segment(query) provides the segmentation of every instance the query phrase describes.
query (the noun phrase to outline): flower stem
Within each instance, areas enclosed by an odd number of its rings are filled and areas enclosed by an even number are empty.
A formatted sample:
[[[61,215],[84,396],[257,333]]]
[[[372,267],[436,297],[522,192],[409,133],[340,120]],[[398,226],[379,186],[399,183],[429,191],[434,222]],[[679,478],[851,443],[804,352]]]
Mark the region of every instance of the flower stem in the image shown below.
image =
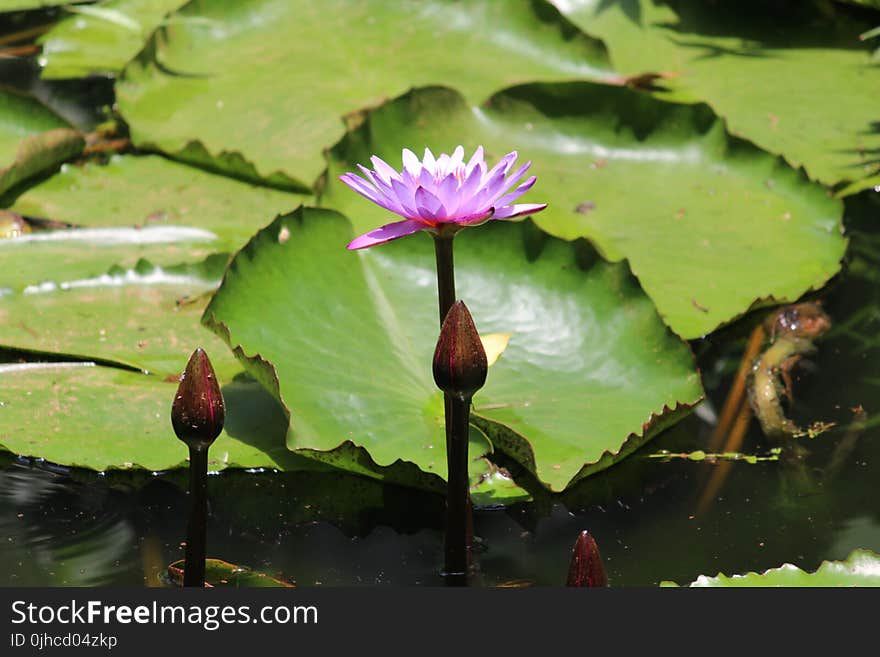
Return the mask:
[[[449,585],[460,586],[467,584],[467,575],[470,570],[472,538],[468,533],[468,527],[473,528],[472,509],[469,498],[468,453],[470,399],[464,400],[445,392],[444,401],[447,453],[447,496],[444,574]],[[454,234],[434,234],[438,286],[439,318],[441,326],[456,300],[453,248]]]
[[[207,514],[207,481],[208,451],[207,447],[197,446],[190,446],[190,501],[191,505],[187,531],[184,574],[184,587],[204,587],[205,581]]]
[[[439,310],[439,319],[441,326],[449,310],[456,300],[453,251],[454,234],[434,234],[438,288]]]

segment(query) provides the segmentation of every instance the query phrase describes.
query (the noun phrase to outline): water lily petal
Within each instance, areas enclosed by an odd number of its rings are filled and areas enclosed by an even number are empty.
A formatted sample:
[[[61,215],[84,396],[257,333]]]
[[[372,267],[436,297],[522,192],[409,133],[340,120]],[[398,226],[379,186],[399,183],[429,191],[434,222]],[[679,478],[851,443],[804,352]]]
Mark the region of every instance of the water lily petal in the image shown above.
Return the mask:
[[[339,179],[351,188],[372,201],[378,203],[381,198],[379,191],[354,173],[349,172],[340,176]]]
[[[399,195],[391,185],[385,183],[377,173],[364,168],[364,174],[386,200],[389,205],[383,206],[394,212],[403,216],[407,215],[407,209],[400,201]],[[409,196],[413,196],[410,192]]]
[[[434,190],[436,186],[435,178],[433,172],[428,170],[427,168],[423,168],[420,173],[418,181],[420,186],[430,190]]]
[[[503,157],[484,177],[484,181],[494,178],[500,172],[502,177],[503,177],[516,160],[518,156],[517,151],[512,151]]]
[[[442,217],[445,213],[445,209],[439,199],[428,190],[423,187],[419,187],[416,191],[414,196],[419,216],[424,219],[435,221]]]
[[[503,188],[505,184],[505,174],[503,169],[496,168],[492,169],[496,172],[489,178],[484,177],[479,188],[471,198],[459,205],[457,212],[466,215],[474,214],[484,210],[491,206],[494,199]]]
[[[370,159],[377,174],[381,177],[383,181],[389,184],[392,179],[400,179],[400,174],[392,167],[379,157],[374,155]]]
[[[391,187],[389,182],[384,181],[382,177],[378,173],[367,168],[362,165],[357,164],[363,175],[367,180],[389,199],[396,201],[396,197]]]
[[[378,205],[394,213],[399,214],[403,208],[399,204],[388,199],[377,189],[353,173],[347,173],[340,176],[339,179],[354,190]]]
[[[398,201],[402,206],[404,210],[404,216],[410,218],[414,218],[418,215],[414,196],[416,187],[410,186],[404,182],[392,179],[391,184]]]
[[[455,223],[466,226],[473,226],[481,224],[493,218],[494,218],[494,208],[490,208],[477,214],[456,218]]]
[[[378,190],[384,194],[386,189],[390,189],[390,187],[384,183],[379,175],[375,172],[360,164],[356,164],[365,179]]]
[[[484,151],[482,146],[479,146],[474,153],[470,159],[466,167],[466,175],[470,175],[470,174],[479,164],[484,163]]]
[[[399,222],[391,223],[369,232],[354,239],[347,247],[350,251],[369,247],[384,243],[416,232],[425,228],[425,224],[416,220],[405,220]]]
[[[493,218],[498,219],[506,219],[533,214],[546,208],[548,204],[544,203],[545,204],[522,204],[512,205],[502,208],[496,210]]]
[[[537,179],[535,176],[532,176],[520,185],[513,191],[504,195],[495,201],[495,205],[500,208],[508,205],[520,197],[534,185]]]
[[[422,169],[422,165],[417,156],[409,149],[403,149],[402,154],[402,160],[406,171],[409,172],[413,179],[417,179]]]
[[[469,201],[477,191],[483,176],[483,172],[478,165],[467,175],[458,190],[459,202],[457,207],[462,208],[465,203]]]
[[[436,160],[433,154],[429,148],[425,148],[424,156],[422,162],[423,169],[427,169],[432,175],[435,173],[436,167]]]
[[[379,157],[371,156],[373,170],[358,164],[362,177],[350,172],[340,177],[347,185],[374,203],[403,217],[404,221],[386,225],[354,240],[348,248],[355,249],[376,245],[422,229],[437,230],[444,222],[466,226],[478,225],[492,219],[508,219],[537,212],[545,208],[547,204],[513,204],[536,183],[535,175],[521,182],[532,162],[526,162],[509,175],[518,157],[517,151],[510,151],[491,168],[485,163],[483,146],[478,147],[465,165],[463,146],[457,145],[452,154],[442,153],[436,156],[426,147],[422,161],[409,149],[402,149],[403,168],[398,172]]]
[[[454,173],[450,173],[437,185],[436,194],[445,209],[447,216],[454,214],[458,204],[458,180]]]
[[[496,204],[496,202],[501,196],[509,191],[513,186],[517,184],[522,177],[532,165],[530,161],[523,165],[513,174],[506,178],[502,184],[494,191],[490,200],[491,203]],[[497,205],[501,205],[499,202]]]

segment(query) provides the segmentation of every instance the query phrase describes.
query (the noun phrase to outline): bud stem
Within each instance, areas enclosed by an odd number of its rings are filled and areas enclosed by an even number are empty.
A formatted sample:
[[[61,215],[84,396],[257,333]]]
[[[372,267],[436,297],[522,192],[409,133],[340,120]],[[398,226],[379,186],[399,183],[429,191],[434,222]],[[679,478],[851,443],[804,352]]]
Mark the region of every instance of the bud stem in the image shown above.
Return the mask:
[[[445,398],[446,424],[447,459],[448,468],[447,483],[445,553],[445,572],[450,585],[465,585],[470,563],[469,555],[471,547],[467,531],[471,509],[469,502],[468,445],[470,399],[462,400],[446,394]]]
[[[206,566],[207,497],[208,448],[200,446],[190,446],[190,512],[187,530],[184,573],[184,587],[204,587]]]

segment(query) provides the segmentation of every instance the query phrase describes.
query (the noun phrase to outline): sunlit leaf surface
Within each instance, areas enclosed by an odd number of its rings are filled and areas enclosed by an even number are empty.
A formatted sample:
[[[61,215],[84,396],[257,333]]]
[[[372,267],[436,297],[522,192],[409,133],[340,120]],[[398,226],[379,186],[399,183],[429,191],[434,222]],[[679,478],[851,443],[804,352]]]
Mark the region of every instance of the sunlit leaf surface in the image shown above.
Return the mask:
[[[209,353],[226,352],[221,342],[199,325],[198,318],[210,292],[217,286],[226,258],[213,258],[199,265],[162,268],[143,261],[133,269],[115,268],[98,277],[60,281],[36,285],[0,296],[0,315],[7,321],[0,346],[100,359],[151,372],[163,377],[180,373],[193,349],[202,345]]]
[[[82,150],[83,141],[79,134],[60,118],[33,98],[0,88],[0,197],[11,188],[33,176],[50,171],[68,158],[74,157]]]
[[[346,123],[358,123],[358,112],[401,94],[414,85],[453,83],[473,102],[480,102],[499,87],[535,79],[568,79],[608,77],[608,64],[602,44],[580,32],[545,0],[476,0],[464,3],[447,0],[389,2],[375,0],[231,0],[224,2],[193,1],[178,14],[179,18],[198,17],[198,21],[179,20],[168,26],[152,57],[131,65],[118,86],[119,106],[138,145],[162,150],[178,158],[215,167],[240,176],[265,179],[284,186],[311,186],[323,169],[322,150],[342,137]]]
[[[546,210],[534,216],[537,225],[553,235],[569,240],[586,236],[612,261],[627,259],[641,285],[654,302],[665,322],[683,337],[694,339],[739,316],[755,304],[796,299],[808,290],[819,288],[838,270],[846,245],[840,228],[841,203],[779,159],[729,135],[708,106],[665,103],[629,89],[588,83],[519,86],[499,93],[475,111],[455,91],[435,88],[415,91],[374,111],[364,126],[335,147],[322,202],[349,215],[359,233],[389,222],[393,215],[358,196],[336,179],[337,174],[354,170],[375,152],[399,169],[402,148],[429,148],[448,153],[461,142],[469,152],[482,143],[494,159],[516,148],[523,160],[530,160],[538,182],[523,200],[550,203]]]
[[[234,349],[247,369],[282,401],[292,416],[287,445],[294,450],[330,450],[347,443],[364,447],[379,466],[407,460],[425,471],[445,475],[442,397],[432,381],[430,364],[438,332],[433,251],[426,235],[417,235],[365,252],[348,252],[344,247],[354,235],[349,221],[335,212],[302,209],[267,226],[236,256],[204,317]],[[544,236],[527,224],[496,223],[463,232],[457,239],[456,272],[459,296],[468,303],[481,333],[511,333],[510,343],[490,370],[487,386],[474,397],[475,418],[498,448],[513,455],[554,490],[560,490],[575,477],[606,467],[653,435],[655,416],[682,412],[702,395],[688,347],[668,332],[623,265],[580,262],[572,245]]]
[[[71,6],[71,14],[40,39],[41,50],[42,77],[52,79],[84,77],[97,74],[116,75],[139,52],[157,27],[161,25],[169,14],[186,4],[187,0],[113,0],[96,5]]]
[[[131,157],[115,156],[105,165],[64,166],[59,173],[29,190],[17,199],[12,209],[23,214],[76,225],[89,230],[65,230],[33,233],[25,239],[0,241],[0,258],[8,267],[0,279],[0,287],[19,288],[48,281],[56,283],[101,276],[113,265],[132,269],[142,257],[160,266],[201,260],[213,253],[231,253],[275,215],[291,210],[304,200],[304,196],[254,186],[182,165],[157,156]]]
[[[739,2],[723,5],[695,2],[656,3],[645,0],[617,2],[554,0],[556,5],[582,28],[604,39],[616,67],[624,73],[665,72],[675,77],[658,81],[676,99],[706,102],[726,120],[732,133],[749,139],[771,152],[783,155],[792,165],[805,167],[810,176],[830,185],[857,180],[876,172],[880,166],[880,112],[876,103],[880,86],[880,67],[872,57],[873,45],[859,40],[859,35],[878,24],[865,15],[859,21],[848,15],[830,13],[834,5],[828,5],[823,13],[819,3],[753,4],[752,11],[745,11]]]

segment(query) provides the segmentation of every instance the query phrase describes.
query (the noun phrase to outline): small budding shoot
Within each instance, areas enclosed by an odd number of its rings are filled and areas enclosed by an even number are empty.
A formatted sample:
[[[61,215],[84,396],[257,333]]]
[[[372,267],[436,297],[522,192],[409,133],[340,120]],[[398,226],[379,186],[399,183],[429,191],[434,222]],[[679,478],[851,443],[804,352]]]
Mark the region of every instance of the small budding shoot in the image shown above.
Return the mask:
[[[608,581],[597,543],[587,530],[583,530],[578,537],[573,548],[566,585],[570,587],[608,587]]]
[[[452,305],[443,322],[433,361],[433,372],[436,385],[445,393],[461,400],[469,400],[485,383],[488,370],[488,364],[485,351],[469,310],[463,301],[457,301]]]
[[[171,417],[174,430],[178,438],[190,447],[207,448],[221,433],[225,417],[225,407],[219,384],[211,363],[203,349],[198,348],[192,354],[181,378],[177,392],[172,405]]]
[[[224,401],[216,375],[206,353],[199,347],[192,354],[184,372],[172,404],[171,417],[173,428],[178,438],[189,446],[190,462],[190,515],[188,521],[183,582],[185,587],[205,587],[205,577],[207,520],[207,488],[208,448],[222,431],[225,417]]]
[[[468,462],[468,445],[470,406],[473,394],[483,386],[487,377],[488,365],[486,354],[473,320],[463,301],[453,302],[443,320],[433,362],[433,371],[436,384],[444,393],[447,458],[447,482],[445,556],[445,572],[449,586],[465,585],[471,568],[472,513],[469,497]]]

